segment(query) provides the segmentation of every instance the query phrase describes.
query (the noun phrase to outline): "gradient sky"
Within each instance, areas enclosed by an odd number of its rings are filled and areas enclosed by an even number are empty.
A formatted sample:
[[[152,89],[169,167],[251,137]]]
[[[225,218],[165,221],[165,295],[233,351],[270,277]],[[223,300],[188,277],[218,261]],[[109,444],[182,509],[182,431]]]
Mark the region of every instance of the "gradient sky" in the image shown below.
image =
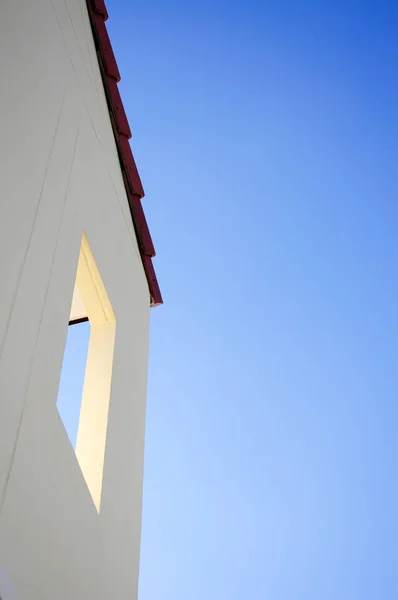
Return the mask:
[[[151,312],[151,343],[148,398],[140,600],[389,600],[398,597],[398,382],[398,201],[398,5],[392,1],[220,1],[108,0],[108,27],[122,76],[120,87],[133,132],[132,145],[146,192],[144,205],[158,255],[154,261],[166,305]]]

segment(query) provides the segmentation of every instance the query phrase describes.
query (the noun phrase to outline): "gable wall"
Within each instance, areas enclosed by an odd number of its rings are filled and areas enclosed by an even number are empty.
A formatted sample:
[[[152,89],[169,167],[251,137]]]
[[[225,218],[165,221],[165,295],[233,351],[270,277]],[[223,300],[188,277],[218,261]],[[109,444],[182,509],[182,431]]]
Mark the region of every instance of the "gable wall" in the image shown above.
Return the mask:
[[[4,0],[0,5],[0,79],[2,86],[0,109],[0,571],[9,582],[3,585],[13,589],[16,600],[136,598],[140,533],[149,307],[149,294],[127,201],[84,0]],[[98,515],[55,406],[82,232],[85,231],[116,316],[116,337],[101,509]],[[0,590],[4,600],[13,592]]]

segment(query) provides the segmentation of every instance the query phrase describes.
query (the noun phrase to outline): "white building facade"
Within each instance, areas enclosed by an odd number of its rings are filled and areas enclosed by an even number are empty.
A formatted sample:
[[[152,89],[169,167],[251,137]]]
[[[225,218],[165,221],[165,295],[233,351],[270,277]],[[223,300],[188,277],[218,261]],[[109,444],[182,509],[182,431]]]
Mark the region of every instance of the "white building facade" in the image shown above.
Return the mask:
[[[149,317],[150,306],[162,302],[152,265],[153,247],[141,206],[142,188],[129,147],[130,132],[117,87],[119,76],[105,28],[107,13],[102,0],[0,0],[0,461],[0,600],[132,600],[137,597],[140,539]],[[89,318],[91,330],[76,451],[71,446],[56,404],[69,320]]]

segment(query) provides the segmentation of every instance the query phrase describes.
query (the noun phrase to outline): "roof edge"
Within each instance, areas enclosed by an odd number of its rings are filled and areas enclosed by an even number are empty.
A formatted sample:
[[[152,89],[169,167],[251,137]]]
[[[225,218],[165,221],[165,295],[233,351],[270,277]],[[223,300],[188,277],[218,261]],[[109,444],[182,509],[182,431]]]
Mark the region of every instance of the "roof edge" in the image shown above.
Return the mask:
[[[116,145],[125,188],[134,227],[140,251],[142,262],[150,292],[151,307],[161,305],[163,301],[152,260],[156,254],[141,202],[144,195],[144,191],[129,141],[131,134],[130,127],[117,84],[120,79],[119,71],[105,23],[108,18],[108,14],[104,0],[86,0],[90,22],[97,53],[98,62],[101,74]]]

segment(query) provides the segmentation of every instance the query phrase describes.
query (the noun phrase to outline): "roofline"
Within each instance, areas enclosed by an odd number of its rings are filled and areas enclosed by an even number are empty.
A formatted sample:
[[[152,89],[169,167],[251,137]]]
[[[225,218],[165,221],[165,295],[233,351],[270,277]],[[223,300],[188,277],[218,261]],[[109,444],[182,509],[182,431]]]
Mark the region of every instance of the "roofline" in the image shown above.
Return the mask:
[[[144,196],[144,191],[129,142],[131,135],[130,127],[117,84],[120,80],[120,75],[105,23],[108,18],[108,14],[104,0],[86,0],[92,31],[97,52],[97,56],[102,78],[116,144],[126,192],[143,265],[150,292],[151,306],[161,305],[163,302],[152,260],[156,253],[142,206],[141,200]]]

